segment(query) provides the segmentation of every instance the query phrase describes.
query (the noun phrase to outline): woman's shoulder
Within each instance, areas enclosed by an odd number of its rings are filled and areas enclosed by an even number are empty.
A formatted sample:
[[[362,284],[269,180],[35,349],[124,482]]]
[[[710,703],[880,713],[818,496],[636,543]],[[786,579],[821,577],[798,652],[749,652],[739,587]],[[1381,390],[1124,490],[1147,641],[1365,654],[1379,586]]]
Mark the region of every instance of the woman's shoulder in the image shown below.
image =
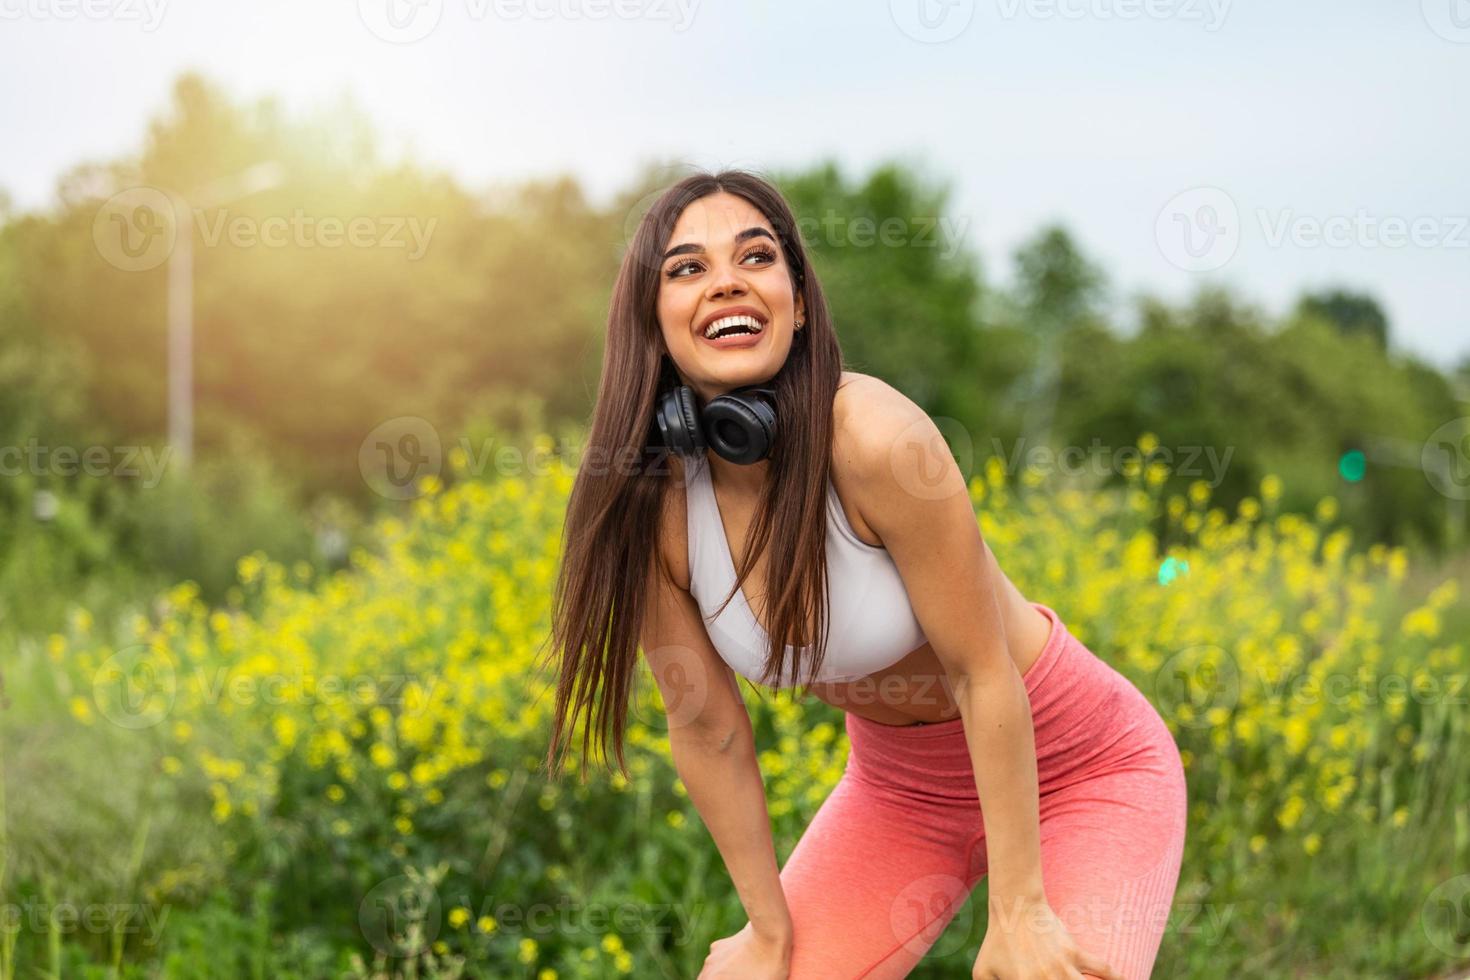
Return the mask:
[[[834,403],[834,429],[831,464],[832,482],[850,525],[861,540],[870,545],[883,547],[881,537],[867,520],[867,514],[875,512],[880,503],[873,499],[872,481],[868,477],[876,468],[896,465],[891,453],[902,439],[922,430],[918,426],[930,424],[926,413],[903,393],[881,379],[856,372],[843,372]]]
[[[882,463],[901,435],[929,416],[902,392],[880,378],[856,372],[843,371],[833,405],[833,468],[857,479],[863,467]]]

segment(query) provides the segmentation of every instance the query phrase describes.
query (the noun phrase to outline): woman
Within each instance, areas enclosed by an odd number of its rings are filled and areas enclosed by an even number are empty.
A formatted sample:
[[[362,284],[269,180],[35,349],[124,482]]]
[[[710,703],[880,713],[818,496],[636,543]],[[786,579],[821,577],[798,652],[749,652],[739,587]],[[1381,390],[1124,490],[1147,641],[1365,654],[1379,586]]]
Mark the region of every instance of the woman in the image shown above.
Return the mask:
[[[965,479],[926,413],[881,380],[843,370],[837,337],[789,207],[772,185],[747,172],[689,176],[662,194],[643,218],[624,258],[611,303],[604,365],[586,457],[569,500],[552,638],[560,669],[549,764],[557,772],[563,733],[584,711],[583,760],[594,732],[606,761],[609,723],[620,768],[625,714],[640,645],[664,698],[675,766],[724,861],[749,920],[741,932],[712,944],[701,979],[906,977],[983,876],[990,874],[988,926],[972,975],[977,978],[1146,978],[1156,957],[1178,877],[1187,818],[1184,773],[1171,733],[1143,695],[1072,636],[1053,609],[1022,597],[981,539]],[[753,735],[735,674],[779,688],[794,684],[843,710],[851,749],[844,774],[778,872]],[[714,409],[741,403],[717,425]]]

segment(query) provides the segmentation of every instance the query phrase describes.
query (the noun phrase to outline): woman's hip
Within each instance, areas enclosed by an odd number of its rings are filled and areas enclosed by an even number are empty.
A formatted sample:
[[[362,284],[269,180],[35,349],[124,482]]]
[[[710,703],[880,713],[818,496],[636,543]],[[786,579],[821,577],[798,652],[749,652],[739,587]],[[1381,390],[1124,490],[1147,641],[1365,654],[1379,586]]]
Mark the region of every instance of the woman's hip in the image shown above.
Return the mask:
[[[1163,719],[1141,691],[1076,638],[1053,610],[1039,603],[1032,603],[1052,621],[1052,630],[1042,651],[1023,677],[1030,705],[1034,731],[1039,788],[1043,795],[1096,773],[1129,766],[1152,755],[1169,769],[1179,764],[1177,747]],[[849,713],[845,723],[850,743],[849,770],[864,781],[908,795],[960,801],[975,799],[974,774],[962,719],[914,726],[889,726]]]

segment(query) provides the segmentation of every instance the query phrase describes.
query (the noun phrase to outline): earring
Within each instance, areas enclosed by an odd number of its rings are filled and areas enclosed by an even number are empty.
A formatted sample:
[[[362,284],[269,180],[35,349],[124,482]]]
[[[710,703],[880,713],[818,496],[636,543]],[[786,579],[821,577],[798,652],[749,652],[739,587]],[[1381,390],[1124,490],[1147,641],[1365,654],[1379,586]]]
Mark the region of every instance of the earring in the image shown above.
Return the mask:
[[[803,325],[803,321],[799,320],[796,320],[794,326],[796,330],[800,330]]]

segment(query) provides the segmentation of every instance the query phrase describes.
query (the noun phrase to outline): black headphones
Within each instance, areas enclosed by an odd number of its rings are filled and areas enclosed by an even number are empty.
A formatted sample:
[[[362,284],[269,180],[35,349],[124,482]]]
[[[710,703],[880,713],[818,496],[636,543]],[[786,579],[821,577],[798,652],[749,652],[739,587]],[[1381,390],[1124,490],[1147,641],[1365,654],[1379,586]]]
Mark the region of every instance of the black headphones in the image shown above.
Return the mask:
[[[765,382],[741,387],[714,397],[702,410],[698,408],[693,388],[681,384],[661,396],[655,414],[659,434],[665,447],[686,456],[699,455],[710,447],[723,458],[737,464],[750,465],[769,457],[777,434],[776,395],[774,387]]]

